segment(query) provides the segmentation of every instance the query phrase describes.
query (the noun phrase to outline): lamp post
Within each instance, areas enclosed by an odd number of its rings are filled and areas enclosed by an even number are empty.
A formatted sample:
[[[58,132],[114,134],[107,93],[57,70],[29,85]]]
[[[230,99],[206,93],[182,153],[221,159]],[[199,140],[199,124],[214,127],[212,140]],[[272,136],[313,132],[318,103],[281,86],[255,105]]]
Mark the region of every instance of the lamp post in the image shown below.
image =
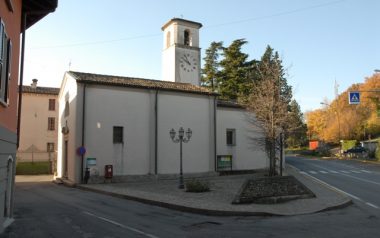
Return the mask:
[[[180,143],[180,168],[179,185],[179,189],[183,189],[184,187],[183,175],[182,156],[182,143],[186,143],[189,142],[192,135],[192,131],[189,127],[186,132],[186,136],[185,137],[185,132],[183,128],[184,127],[180,127],[178,131],[178,137],[176,137],[176,131],[172,128],[169,133],[171,138],[174,143]]]

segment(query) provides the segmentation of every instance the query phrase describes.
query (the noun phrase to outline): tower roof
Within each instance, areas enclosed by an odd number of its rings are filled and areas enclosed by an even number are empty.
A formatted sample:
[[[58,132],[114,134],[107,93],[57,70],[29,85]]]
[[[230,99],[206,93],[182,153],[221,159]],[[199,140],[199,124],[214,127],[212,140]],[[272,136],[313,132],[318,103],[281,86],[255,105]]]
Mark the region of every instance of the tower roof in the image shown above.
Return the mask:
[[[202,24],[197,22],[192,21],[180,18],[172,18],[172,19],[168,21],[168,22],[163,25],[161,29],[164,30],[166,27],[175,22],[181,23],[185,25],[189,25],[190,26],[198,29],[202,27]]]

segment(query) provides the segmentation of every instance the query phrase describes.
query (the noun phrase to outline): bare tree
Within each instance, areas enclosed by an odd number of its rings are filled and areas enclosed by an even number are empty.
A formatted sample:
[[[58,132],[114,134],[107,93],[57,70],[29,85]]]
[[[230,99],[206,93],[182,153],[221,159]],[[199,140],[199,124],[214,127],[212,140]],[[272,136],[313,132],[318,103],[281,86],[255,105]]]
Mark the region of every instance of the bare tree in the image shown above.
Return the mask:
[[[288,115],[289,95],[291,99],[291,94],[284,94],[284,88],[289,87],[283,77],[283,71],[281,65],[271,62],[264,62],[260,62],[260,67],[256,67],[255,72],[258,76],[254,82],[253,91],[249,98],[247,105],[247,108],[249,112],[253,113],[254,117],[251,117],[250,122],[256,126],[260,126],[263,131],[265,139],[253,139],[259,144],[264,145],[270,161],[269,165],[269,175],[272,176],[276,175],[275,166],[276,148],[278,145],[278,139],[286,126],[288,119]]]

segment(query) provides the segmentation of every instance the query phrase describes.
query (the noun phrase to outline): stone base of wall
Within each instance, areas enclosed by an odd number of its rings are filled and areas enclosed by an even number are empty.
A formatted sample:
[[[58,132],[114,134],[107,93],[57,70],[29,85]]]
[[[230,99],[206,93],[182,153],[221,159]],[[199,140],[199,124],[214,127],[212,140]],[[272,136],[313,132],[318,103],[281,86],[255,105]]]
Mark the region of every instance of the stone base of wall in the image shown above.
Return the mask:
[[[177,174],[161,174],[155,175],[151,174],[149,175],[126,175],[120,176],[116,175],[111,179],[107,179],[102,176],[90,176],[88,183],[92,184],[97,183],[115,183],[136,182],[143,182],[148,181],[165,180],[178,179],[179,175]],[[184,174],[184,179],[194,178],[215,177],[220,175],[216,172],[205,172],[201,173],[196,173]]]

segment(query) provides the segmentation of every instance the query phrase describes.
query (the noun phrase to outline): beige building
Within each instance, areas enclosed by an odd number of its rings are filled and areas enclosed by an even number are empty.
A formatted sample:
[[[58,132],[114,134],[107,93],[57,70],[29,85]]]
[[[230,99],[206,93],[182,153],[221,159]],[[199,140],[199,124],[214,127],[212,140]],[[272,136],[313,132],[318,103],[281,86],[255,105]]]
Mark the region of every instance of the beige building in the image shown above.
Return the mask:
[[[20,144],[17,153],[17,162],[24,162],[49,161],[53,162],[56,160],[57,132],[58,104],[57,99],[59,91],[59,88],[42,87],[37,86],[37,79],[33,79],[31,86],[23,86],[23,103],[21,111],[21,123]]]

